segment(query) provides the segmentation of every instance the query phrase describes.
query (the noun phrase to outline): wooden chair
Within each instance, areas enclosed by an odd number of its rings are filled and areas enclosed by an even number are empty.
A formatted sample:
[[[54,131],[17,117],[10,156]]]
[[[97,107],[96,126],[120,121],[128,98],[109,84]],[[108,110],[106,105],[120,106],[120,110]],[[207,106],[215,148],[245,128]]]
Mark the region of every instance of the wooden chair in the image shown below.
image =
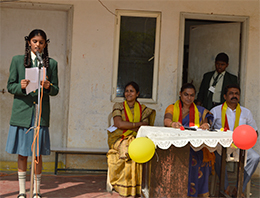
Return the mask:
[[[217,196],[216,195],[216,186],[218,179],[218,175],[217,177],[216,171],[214,175],[210,175],[211,178],[210,183],[211,183],[209,193],[210,191],[210,196],[213,197]],[[251,180],[249,180],[248,184],[247,182],[246,191],[246,198],[250,198],[251,182]],[[233,158],[229,158],[229,163],[233,163],[237,164],[238,161],[234,160],[231,159]],[[236,171],[236,166],[235,169]]]
[[[109,167],[107,170],[107,178],[106,189],[108,192],[112,192],[113,188],[113,187],[110,182],[109,171]],[[112,115],[112,111],[108,116],[108,127],[110,127],[112,122],[113,122]]]

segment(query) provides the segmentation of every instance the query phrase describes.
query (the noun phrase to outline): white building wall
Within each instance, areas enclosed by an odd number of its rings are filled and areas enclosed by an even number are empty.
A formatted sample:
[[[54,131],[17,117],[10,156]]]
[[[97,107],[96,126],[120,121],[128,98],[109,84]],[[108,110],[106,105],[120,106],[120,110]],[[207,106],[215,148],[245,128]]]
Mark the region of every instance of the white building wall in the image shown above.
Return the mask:
[[[68,121],[62,124],[68,124],[67,140],[67,147],[75,147],[79,148],[90,147],[102,147],[107,148],[107,117],[112,109],[113,104],[110,99],[111,98],[114,38],[115,26],[115,16],[108,11],[98,0],[72,1],[54,0],[43,0],[39,2],[63,4],[73,4],[74,10],[72,36],[71,73],[70,81],[69,114]],[[205,1],[182,1],[172,0],[164,1],[160,0],[154,1],[121,1],[101,0],[106,7],[114,13],[116,9],[155,11],[162,12],[161,27],[160,58],[159,63],[158,98],[158,104],[148,104],[146,105],[157,110],[155,125],[159,126],[163,126],[163,118],[166,107],[177,99],[177,76],[182,74],[177,73],[179,40],[180,12],[188,12],[195,13],[228,15],[249,16],[249,28],[246,71],[246,74],[243,73],[246,90],[242,90],[245,95],[245,102],[244,106],[251,110],[259,128],[260,128],[260,117],[258,113],[260,110],[259,54],[259,0],[251,1],[246,0],[240,1],[215,1],[211,0]],[[86,163],[96,166],[105,167],[106,163],[105,159],[94,161],[81,156],[67,157],[67,166],[75,165],[81,167],[86,165]],[[260,147],[259,140],[255,148],[259,153]],[[257,174],[260,175],[258,170]]]

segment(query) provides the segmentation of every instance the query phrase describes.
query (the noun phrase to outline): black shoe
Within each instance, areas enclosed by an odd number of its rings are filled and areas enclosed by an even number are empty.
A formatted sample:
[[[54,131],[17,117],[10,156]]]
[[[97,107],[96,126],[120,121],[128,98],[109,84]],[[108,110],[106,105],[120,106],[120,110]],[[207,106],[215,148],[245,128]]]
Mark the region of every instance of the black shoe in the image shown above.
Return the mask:
[[[26,198],[26,194],[24,193],[20,194],[16,197],[18,198],[24,196],[22,197]]]

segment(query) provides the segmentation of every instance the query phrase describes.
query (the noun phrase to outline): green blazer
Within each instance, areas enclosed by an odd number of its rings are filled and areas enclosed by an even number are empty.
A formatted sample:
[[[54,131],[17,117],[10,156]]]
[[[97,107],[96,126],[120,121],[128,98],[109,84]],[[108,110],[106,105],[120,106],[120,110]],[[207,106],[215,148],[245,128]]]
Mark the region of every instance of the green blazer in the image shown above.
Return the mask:
[[[24,55],[18,55],[13,57],[10,68],[10,72],[8,81],[7,86],[8,92],[15,95],[14,96],[11,119],[10,120],[10,125],[22,127],[26,127],[26,128],[30,127],[32,116],[34,112],[35,106],[38,102],[38,90],[32,92],[27,95],[25,89],[21,89],[21,85],[20,83],[22,79],[25,79]],[[53,96],[57,95],[59,91],[58,82],[58,77],[57,62],[53,59],[49,58],[49,66],[47,70],[46,78],[50,81],[51,85],[49,90],[45,89],[43,91],[42,107],[41,122],[41,126],[49,126],[50,107],[49,100],[49,96]]]
[[[200,86],[199,91],[197,98],[197,101],[201,102],[203,107],[205,107],[205,109],[208,102],[208,92],[210,81],[215,72],[216,71],[212,71],[204,74],[203,79]],[[221,95],[221,103],[223,103],[225,101],[224,96],[224,90],[227,85],[232,84],[238,84],[238,81],[237,76],[234,75],[226,71],[224,76],[222,88]]]

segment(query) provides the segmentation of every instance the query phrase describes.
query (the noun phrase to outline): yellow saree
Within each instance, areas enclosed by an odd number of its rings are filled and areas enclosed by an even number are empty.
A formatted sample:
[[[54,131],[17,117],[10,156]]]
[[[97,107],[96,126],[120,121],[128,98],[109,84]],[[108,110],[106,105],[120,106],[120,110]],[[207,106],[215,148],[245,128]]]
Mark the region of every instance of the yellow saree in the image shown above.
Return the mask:
[[[141,195],[142,171],[142,164],[139,164],[131,160],[126,153],[129,145],[131,141],[135,139],[135,133],[129,133],[122,141],[123,130],[118,129],[111,133],[108,130],[108,142],[110,150],[108,151],[107,156],[109,171],[110,182],[114,189],[116,191],[122,196],[130,196]],[[156,113],[155,110],[149,108],[144,105],[141,105],[142,110],[141,121],[149,122],[149,125],[153,125],[154,123]],[[123,103],[115,103],[112,114],[114,118],[116,116],[121,116],[125,122],[126,118]],[[134,111],[135,110],[131,109],[132,115],[134,116]]]

